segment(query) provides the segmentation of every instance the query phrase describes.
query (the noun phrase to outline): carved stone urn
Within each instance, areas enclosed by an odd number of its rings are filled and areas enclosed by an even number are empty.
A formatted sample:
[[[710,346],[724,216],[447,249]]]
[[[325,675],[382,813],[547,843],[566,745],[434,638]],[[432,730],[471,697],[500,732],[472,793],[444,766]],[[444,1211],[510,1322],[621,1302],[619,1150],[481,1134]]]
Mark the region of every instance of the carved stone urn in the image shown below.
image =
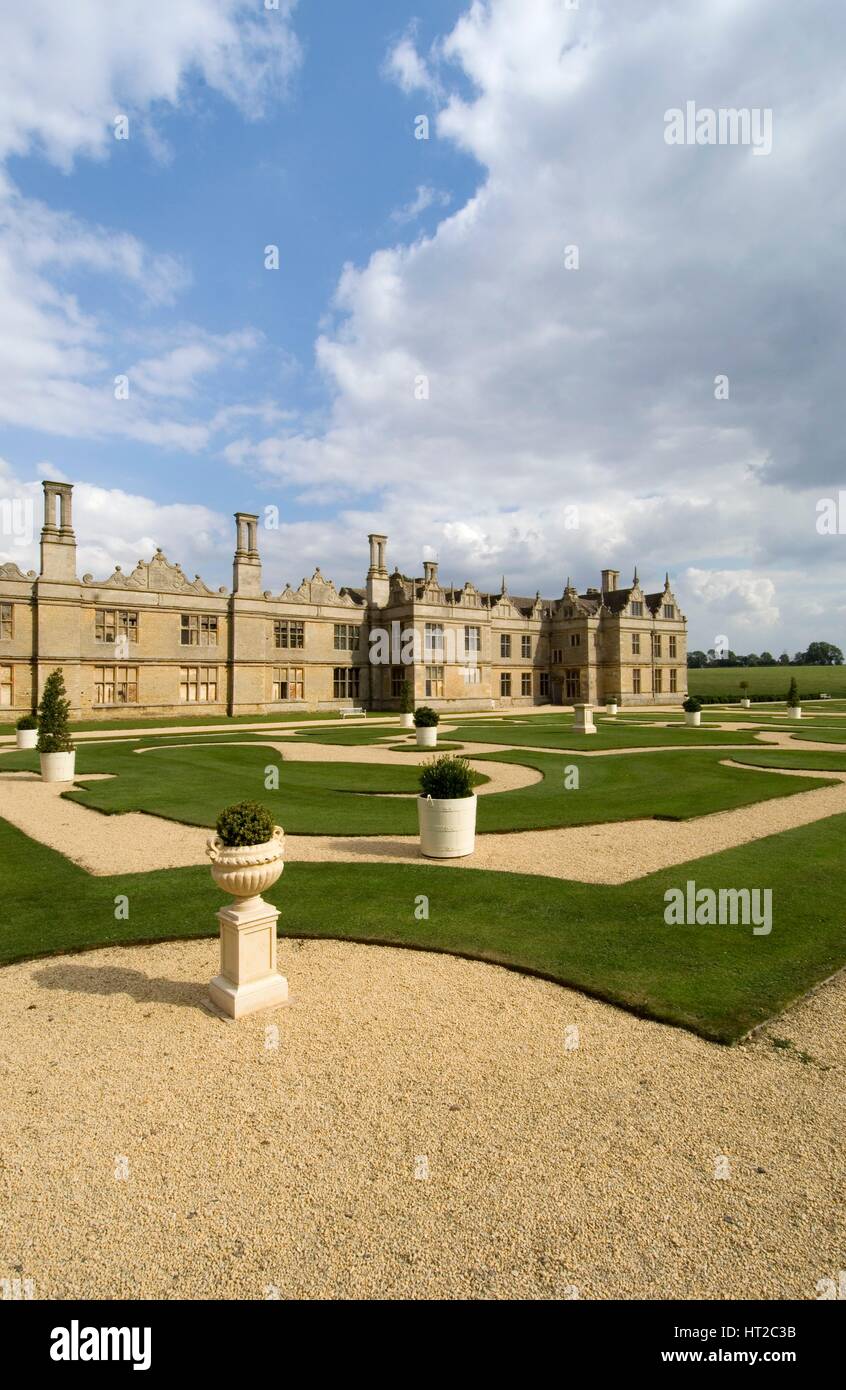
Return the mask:
[[[219,1011],[235,1019],[257,1011],[287,1003],[288,983],[276,968],[278,910],[260,896],[279,879],[284,867],[284,830],[276,825],[271,839],[259,845],[226,847],[217,835],[209,839],[206,852],[211,862],[211,870],[215,883],[235,899],[233,905],[222,908],[216,913],[220,926],[220,974],[209,983],[211,1001]]]

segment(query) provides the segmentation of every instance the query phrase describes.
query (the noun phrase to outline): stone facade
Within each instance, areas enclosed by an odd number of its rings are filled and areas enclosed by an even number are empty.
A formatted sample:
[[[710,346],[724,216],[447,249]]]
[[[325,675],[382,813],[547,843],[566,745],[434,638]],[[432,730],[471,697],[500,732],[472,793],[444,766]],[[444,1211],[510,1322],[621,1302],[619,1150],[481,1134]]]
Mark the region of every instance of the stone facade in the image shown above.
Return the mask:
[[[601,587],[578,593],[568,580],[560,599],[509,595],[504,578],[499,593],[483,593],[467,582],[460,590],[441,585],[436,562],[425,561],[423,577],[411,578],[386,568],[386,536],[370,535],[370,561],[365,588],[337,587],[317,569],[310,580],[276,594],[263,589],[255,514],[237,513],[232,590],[209,588],[198,575],[191,579],[160,551],[125,574],[119,567],[105,581],[77,575],[71,484],[45,481],[40,573],[22,573],[14,563],[0,564],[0,703],[12,716],[31,712],[52,669],[62,666],[74,718],[264,713],[346,707],[398,709],[403,678],[411,684],[416,702],[447,710],[619,701],[625,705],[680,704],[687,692],[686,625],[667,578],[661,592],[645,593],[635,575],[632,586],[620,589],[618,571],[603,570]]]

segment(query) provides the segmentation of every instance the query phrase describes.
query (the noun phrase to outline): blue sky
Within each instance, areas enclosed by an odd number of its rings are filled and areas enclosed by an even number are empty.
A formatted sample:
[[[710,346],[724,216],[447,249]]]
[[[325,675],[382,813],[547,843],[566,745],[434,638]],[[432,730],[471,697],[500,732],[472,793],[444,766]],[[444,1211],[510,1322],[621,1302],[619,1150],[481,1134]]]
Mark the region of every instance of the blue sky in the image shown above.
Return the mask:
[[[389,534],[388,563],[419,574],[423,558],[439,558],[444,579],[556,596],[568,575],[585,588],[609,565],[658,586],[669,569],[695,645],[792,651],[817,638],[846,645],[842,536],[818,534],[817,504],[845,487],[840,413],[846,286],[842,159],[846,114],[841,77],[846,15],[825,0],[682,0],[657,8],[651,0],[454,0],[282,1],[270,12],[257,0],[77,0],[73,7],[36,0],[0,11],[0,494],[36,498],[40,476],[73,480],[80,571],[105,576],[161,547],[214,585],[228,581],[233,511],[279,507],[280,528],[259,533],[269,589],[321,567],[341,584],[362,581],[368,530]],[[769,112],[772,147],[673,145],[665,138],[667,110],[687,105]],[[0,559],[35,565],[36,548],[0,533]],[[279,245],[280,270],[263,268],[265,245]],[[129,116],[129,140],[113,139],[117,114]],[[413,138],[417,115],[429,117],[430,139]],[[115,400],[114,377],[128,376],[129,399]]]

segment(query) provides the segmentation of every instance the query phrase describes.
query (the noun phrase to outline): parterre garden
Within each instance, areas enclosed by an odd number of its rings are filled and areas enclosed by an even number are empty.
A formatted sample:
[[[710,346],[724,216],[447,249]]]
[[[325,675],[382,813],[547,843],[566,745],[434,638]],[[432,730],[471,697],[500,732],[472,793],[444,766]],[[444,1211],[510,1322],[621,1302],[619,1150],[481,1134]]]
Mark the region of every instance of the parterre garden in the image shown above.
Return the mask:
[[[586,883],[555,870],[518,874],[476,869],[462,873],[428,863],[354,862],[292,863],[270,896],[282,910],[282,930],[293,937],[332,937],[417,946],[508,964],[574,986],[648,1016],[683,1025],[717,1041],[734,1042],[846,963],[846,919],[842,897],[846,816],[828,814],[824,819],[614,885]],[[523,766],[535,776],[530,785],[487,792],[478,799],[477,830],[483,837],[619,823],[618,855],[631,854],[637,831],[625,823],[658,820],[682,822],[832,787],[831,774],[846,772],[846,719],[839,728],[833,709],[817,707],[800,729],[752,711],[710,711],[701,729],[687,728],[675,715],[625,710],[615,719],[598,715],[596,735],[576,735],[570,714],[447,717],[440,745],[470,746],[476,785],[482,789],[502,764]],[[98,814],[142,812],[188,826],[212,826],[222,804],[248,799],[263,801],[290,836],[414,837],[421,754],[389,717],[360,724],[140,736],[79,742],[75,784],[63,797]],[[0,948],[2,961],[90,946],[213,934],[218,897],[205,866],[109,877],[92,875],[7,822],[0,822],[7,912]],[[774,930],[762,937],[740,925],[666,926],[663,895],[689,879],[718,888],[768,888],[774,896]],[[757,732],[784,729],[792,738],[831,743],[831,751],[790,750],[762,743]],[[0,751],[0,774],[36,772],[35,752]],[[132,894],[132,921],[115,921],[112,906],[118,894]],[[433,904],[429,917],[418,921],[411,906],[421,893]],[[402,748],[395,761],[367,762],[368,749],[383,755]],[[308,761],[286,751],[306,746]]]

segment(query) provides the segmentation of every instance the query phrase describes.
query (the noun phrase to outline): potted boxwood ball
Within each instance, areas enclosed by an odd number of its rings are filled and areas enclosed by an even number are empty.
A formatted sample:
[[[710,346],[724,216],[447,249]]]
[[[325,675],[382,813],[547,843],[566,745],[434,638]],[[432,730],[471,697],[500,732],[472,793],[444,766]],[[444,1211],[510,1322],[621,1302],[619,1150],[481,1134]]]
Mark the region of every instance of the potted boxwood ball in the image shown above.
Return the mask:
[[[413,721],[416,728],[416,742],[418,747],[425,748],[434,748],[437,744],[437,726],[439,722],[439,716],[432,708],[425,706],[420,706],[413,715]]]
[[[611,697],[607,700],[606,707],[606,714],[614,716],[618,713],[618,701],[616,697]]]
[[[691,727],[698,727],[701,723],[701,703],[696,697],[688,696],[683,703],[683,708],[685,715],[685,724]]]
[[[403,680],[401,688],[400,701],[400,727],[404,729],[410,729],[414,727],[414,721],[413,716],[414,704],[411,686],[408,680]]]
[[[450,754],[443,754],[421,768],[419,782],[418,813],[421,851],[424,856],[441,859],[472,855],[474,848],[477,798],[473,790],[474,777],[467,758]]]
[[[16,725],[17,743],[18,749],[34,749],[37,745],[37,739],[38,721],[35,715],[27,715],[18,720]]]
[[[47,678],[38,712],[36,745],[40,755],[41,777],[46,782],[64,782],[73,780],[75,768],[75,751],[71,737],[68,717],[70,705],[67,699],[61,668],[56,668]]]
[[[801,701],[795,676],[791,681],[786,701],[788,716],[794,719],[801,719],[802,714],[801,705]]]
[[[216,822],[216,835],[208,840],[206,852],[211,862],[211,870],[214,880],[223,891],[242,899],[258,897],[275,883],[283,871],[284,831],[274,824],[272,813],[258,802],[246,801],[224,808]]]

